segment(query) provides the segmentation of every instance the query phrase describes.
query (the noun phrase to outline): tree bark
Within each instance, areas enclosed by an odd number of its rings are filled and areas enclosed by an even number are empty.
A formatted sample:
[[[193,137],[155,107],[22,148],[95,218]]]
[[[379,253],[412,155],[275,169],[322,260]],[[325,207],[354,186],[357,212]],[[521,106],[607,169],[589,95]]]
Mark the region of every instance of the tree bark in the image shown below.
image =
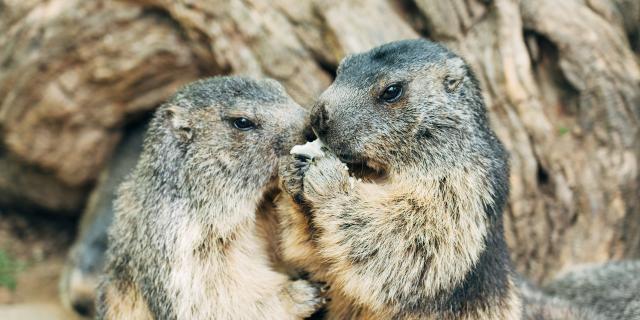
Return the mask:
[[[640,62],[640,2],[632,0],[507,0],[299,1],[295,0],[169,1],[0,0],[0,138],[5,146],[0,152],[0,175],[0,201],[5,205],[30,206],[55,212],[78,212],[90,187],[120,138],[123,126],[145,112],[152,110],[180,85],[199,77],[220,74],[243,74],[272,77],[282,82],[295,99],[307,107],[330,83],[340,60],[346,55],[397,39],[423,37],[444,43],[468,60],[481,83],[494,128],[511,153],[511,197],[505,214],[507,236],[517,268],[540,282],[576,263],[640,256]]]

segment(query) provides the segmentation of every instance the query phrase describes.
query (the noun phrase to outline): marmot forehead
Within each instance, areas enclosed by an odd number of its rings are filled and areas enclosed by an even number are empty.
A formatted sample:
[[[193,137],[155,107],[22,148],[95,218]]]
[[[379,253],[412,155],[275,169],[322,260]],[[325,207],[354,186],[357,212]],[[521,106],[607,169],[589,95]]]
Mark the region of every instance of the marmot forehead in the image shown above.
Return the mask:
[[[375,79],[380,73],[391,72],[396,73],[401,70],[405,70],[409,72],[419,69],[427,64],[440,65],[445,64],[437,63],[447,59],[457,57],[454,53],[442,45],[423,39],[415,39],[411,40],[404,40],[388,43],[372,49],[366,52],[352,55],[345,58],[338,67],[337,76],[339,78]]]
[[[212,77],[196,81],[185,86],[173,95],[169,100],[169,104],[176,104],[187,109],[209,107],[215,104],[222,106],[232,106],[238,104],[239,102],[257,104],[285,104],[291,101],[282,87],[276,81],[268,79],[259,80],[245,77],[238,77],[224,76],[222,77]]]

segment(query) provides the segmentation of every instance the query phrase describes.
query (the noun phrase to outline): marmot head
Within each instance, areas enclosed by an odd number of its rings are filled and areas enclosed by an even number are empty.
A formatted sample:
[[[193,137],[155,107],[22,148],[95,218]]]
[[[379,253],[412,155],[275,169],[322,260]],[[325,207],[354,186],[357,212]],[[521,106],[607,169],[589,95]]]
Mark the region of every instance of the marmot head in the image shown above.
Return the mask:
[[[164,181],[178,185],[181,192],[189,192],[189,198],[199,199],[231,192],[254,192],[265,187],[276,176],[278,158],[288,153],[292,146],[305,141],[303,133],[307,112],[287,95],[283,87],[274,80],[257,80],[235,77],[216,77],[198,81],[188,85],[179,91],[157,110],[147,135],[143,157],[154,164],[153,173],[163,175]],[[158,159],[149,159],[154,156]]]
[[[365,164],[377,170],[400,170],[413,161],[417,165],[439,168],[460,161],[478,148],[482,148],[474,138],[488,134],[486,114],[478,84],[467,65],[462,59],[442,46],[425,40],[405,40],[386,44],[363,53],[349,56],[340,63],[334,83],[321,95],[312,112],[311,124],[317,135],[345,162]]]

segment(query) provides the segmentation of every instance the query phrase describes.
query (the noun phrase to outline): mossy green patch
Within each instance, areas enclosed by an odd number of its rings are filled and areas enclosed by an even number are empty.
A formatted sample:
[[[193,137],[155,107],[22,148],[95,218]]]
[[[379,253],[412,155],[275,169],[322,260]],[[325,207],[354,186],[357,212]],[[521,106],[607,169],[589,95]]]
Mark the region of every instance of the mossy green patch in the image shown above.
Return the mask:
[[[18,273],[24,269],[25,265],[23,262],[17,260],[4,250],[0,249],[0,287],[5,287],[11,290],[15,290],[17,285],[17,277]]]
[[[562,126],[563,127],[559,127],[558,130],[559,135],[562,136],[568,133],[570,130],[569,128]]]

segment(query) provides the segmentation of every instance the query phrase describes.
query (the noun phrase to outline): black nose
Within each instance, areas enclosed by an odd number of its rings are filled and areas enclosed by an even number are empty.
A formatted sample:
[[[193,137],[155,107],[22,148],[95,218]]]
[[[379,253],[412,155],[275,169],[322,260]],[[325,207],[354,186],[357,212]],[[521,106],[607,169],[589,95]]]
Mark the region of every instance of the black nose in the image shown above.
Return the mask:
[[[328,128],[327,123],[328,119],[328,115],[325,106],[324,102],[319,102],[314,108],[311,118],[311,125],[316,134],[320,137],[326,135]]]
[[[311,127],[307,127],[304,131],[304,137],[307,142],[311,142],[317,139],[317,138]]]
[[[95,310],[94,305],[94,301],[90,299],[79,299],[81,300],[73,301],[72,304],[72,308],[80,315],[86,317],[90,317],[94,315]]]

